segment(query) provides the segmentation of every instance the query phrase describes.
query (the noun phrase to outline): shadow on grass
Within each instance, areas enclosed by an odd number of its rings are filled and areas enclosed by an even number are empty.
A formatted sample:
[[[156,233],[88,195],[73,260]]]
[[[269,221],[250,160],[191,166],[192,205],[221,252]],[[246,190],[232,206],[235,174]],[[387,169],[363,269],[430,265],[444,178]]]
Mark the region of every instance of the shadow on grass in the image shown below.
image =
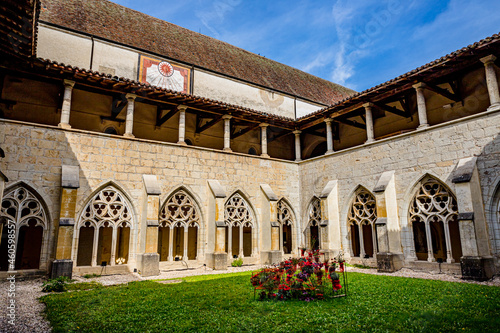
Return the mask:
[[[251,272],[234,274],[199,276],[186,278],[184,283],[167,285],[151,281],[133,282],[128,284],[93,290],[46,296],[42,300],[47,306],[47,315],[56,332],[68,331],[91,332],[179,332],[248,331],[273,332],[399,331],[411,332],[434,331],[496,331],[500,326],[500,321],[497,315],[500,311],[500,288],[468,284],[349,273],[349,296],[345,298],[329,299],[307,303],[300,301],[255,301],[249,280]]]

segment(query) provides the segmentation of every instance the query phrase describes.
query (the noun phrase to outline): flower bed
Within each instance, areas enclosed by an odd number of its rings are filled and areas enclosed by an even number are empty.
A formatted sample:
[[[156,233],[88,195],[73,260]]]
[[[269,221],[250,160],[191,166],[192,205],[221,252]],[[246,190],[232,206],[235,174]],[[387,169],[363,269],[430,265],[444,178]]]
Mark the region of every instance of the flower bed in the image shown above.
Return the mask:
[[[295,299],[308,301],[330,297],[341,297],[347,295],[347,274],[345,270],[344,261],[341,255],[333,260],[319,262],[320,253],[317,250],[308,252],[300,258],[293,258],[283,261],[278,265],[264,268],[259,271],[252,274],[251,282],[254,287],[254,298],[259,290],[259,300],[270,299],[282,300]]]

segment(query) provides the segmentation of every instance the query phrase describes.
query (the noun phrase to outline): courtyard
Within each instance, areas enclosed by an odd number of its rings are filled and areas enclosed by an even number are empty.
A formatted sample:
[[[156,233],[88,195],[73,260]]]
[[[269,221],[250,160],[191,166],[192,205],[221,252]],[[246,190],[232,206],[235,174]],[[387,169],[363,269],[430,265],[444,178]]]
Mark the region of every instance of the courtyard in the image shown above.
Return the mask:
[[[500,310],[500,279],[478,283],[464,282],[457,277],[445,274],[416,272],[406,269],[390,274],[377,274],[375,269],[364,269],[349,267],[349,293],[347,297],[308,302],[298,301],[255,300],[250,278],[256,267],[246,266],[239,268],[230,268],[226,274],[202,268],[197,269],[165,272],[151,280],[142,279],[136,275],[113,275],[91,278],[75,277],[74,288],[62,293],[41,293],[42,280],[18,281],[19,305],[16,332],[93,332],[237,332],[241,331],[262,332],[355,332],[359,331],[406,332],[495,332],[500,326],[500,320],[497,315]]]

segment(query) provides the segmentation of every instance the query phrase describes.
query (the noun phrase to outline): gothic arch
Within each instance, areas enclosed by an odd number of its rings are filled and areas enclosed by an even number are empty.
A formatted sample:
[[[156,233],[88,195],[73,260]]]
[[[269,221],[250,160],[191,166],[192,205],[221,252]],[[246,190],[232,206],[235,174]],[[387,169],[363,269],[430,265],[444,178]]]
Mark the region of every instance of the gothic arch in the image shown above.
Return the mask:
[[[367,258],[374,257],[377,251],[377,242],[376,237],[375,222],[377,218],[376,203],[375,196],[363,186],[359,185],[352,194],[349,204],[347,215],[348,238],[350,246],[349,245],[351,257],[356,257]]]
[[[320,232],[321,214],[321,201],[317,196],[313,196],[309,203],[307,207],[306,214],[306,220],[307,222],[306,227],[304,230],[304,235],[306,242],[305,246],[310,249],[319,249],[321,238]]]
[[[286,198],[282,197],[277,203],[278,217],[278,221],[280,224],[280,245],[282,250],[284,254],[289,254],[296,253],[295,249],[297,249],[298,245],[298,225],[294,211],[291,204]]]
[[[231,194],[226,201],[224,207],[224,220],[226,224],[226,251],[230,257],[249,257],[257,255],[258,243],[258,225],[254,208],[252,207],[250,202],[240,189]]]
[[[452,190],[443,182],[439,178],[426,174],[415,184],[411,191],[411,200],[409,201],[407,210],[408,230],[411,234],[410,254],[410,258],[417,260],[452,262],[459,261],[462,253],[458,223],[458,210],[456,198]]]
[[[0,270],[46,269],[49,250],[49,237],[52,227],[48,209],[46,203],[37,191],[27,184],[23,182],[19,182],[5,190],[0,212],[0,233],[1,237],[0,244]],[[15,230],[14,254],[15,260],[9,264],[9,236],[11,230]]]
[[[78,266],[97,266],[104,262],[109,265],[116,265],[127,264],[129,260],[135,254],[134,242],[137,226],[136,220],[132,203],[125,193],[114,182],[107,182],[101,186],[89,196],[80,212],[79,217],[75,225],[74,238],[74,249],[78,249],[73,254],[74,263]]]
[[[488,220],[489,234],[491,246],[492,253],[498,256],[500,253],[500,179],[499,179],[491,200],[491,202],[488,208],[488,215],[487,213]]]
[[[158,249],[160,256],[160,261],[186,260],[197,260],[202,250],[201,232],[204,225],[200,207],[191,191],[184,186],[179,186],[169,194],[164,202],[161,206],[159,213]]]

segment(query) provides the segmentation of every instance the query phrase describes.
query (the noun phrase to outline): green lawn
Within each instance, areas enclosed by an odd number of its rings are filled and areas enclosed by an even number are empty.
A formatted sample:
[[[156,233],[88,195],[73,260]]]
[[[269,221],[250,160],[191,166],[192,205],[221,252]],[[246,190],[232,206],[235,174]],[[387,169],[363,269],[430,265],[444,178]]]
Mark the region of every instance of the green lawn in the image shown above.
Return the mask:
[[[171,284],[162,284],[152,281],[136,282],[125,285],[99,288],[94,290],[69,292],[45,296],[41,299],[47,306],[47,316],[56,332],[235,332],[239,331],[258,332],[358,332],[362,331],[391,332],[500,332],[500,288],[468,284],[372,275],[356,273],[349,273],[349,297],[310,302],[294,301],[253,301],[253,287],[249,283],[250,272],[226,275],[214,275],[185,278],[183,283]]]

